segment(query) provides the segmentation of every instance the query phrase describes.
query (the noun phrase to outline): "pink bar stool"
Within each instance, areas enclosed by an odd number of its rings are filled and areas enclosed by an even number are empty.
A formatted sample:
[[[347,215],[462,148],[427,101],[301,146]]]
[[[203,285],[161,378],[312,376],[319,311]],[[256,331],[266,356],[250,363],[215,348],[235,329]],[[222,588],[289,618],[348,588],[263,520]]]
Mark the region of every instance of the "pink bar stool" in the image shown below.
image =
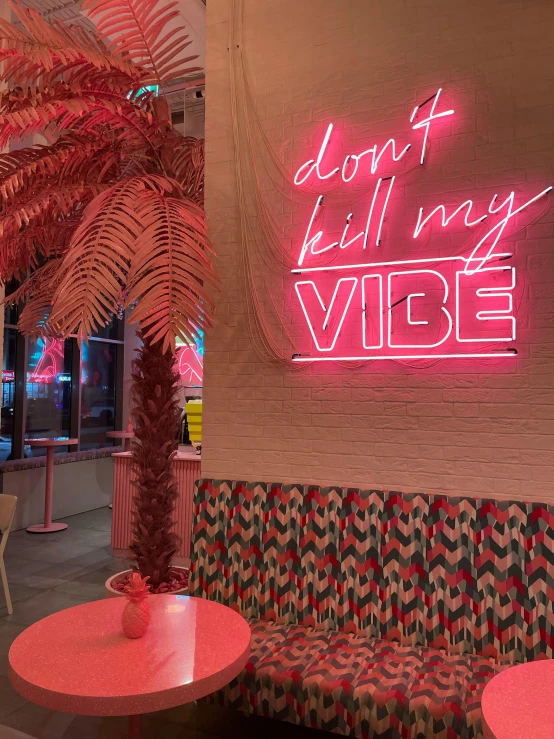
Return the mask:
[[[78,439],[74,438],[61,437],[45,438],[26,439],[24,444],[34,447],[45,447],[47,451],[46,456],[46,475],[44,523],[30,526],[26,530],[31,533],[50,533],[63,530],[67,528],[67,524],[63,523],[52,523],[52,516],[53,481],[54,461],[54,447],[59,446],[72,446],[78,444]]]
[[[134,436],[134,432],[122,431],[110,431],[106,433],[106,437],[111,438],[124,440],[124,451],[130,451],[130,441]]]

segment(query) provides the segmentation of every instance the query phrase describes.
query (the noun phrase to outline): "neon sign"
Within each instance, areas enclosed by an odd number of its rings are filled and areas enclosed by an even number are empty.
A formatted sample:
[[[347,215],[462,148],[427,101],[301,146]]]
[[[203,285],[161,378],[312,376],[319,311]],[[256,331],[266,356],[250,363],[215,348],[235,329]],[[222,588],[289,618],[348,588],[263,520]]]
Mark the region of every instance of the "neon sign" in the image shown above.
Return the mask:
[[[467,197],[459,204],[420,207],[414,217],[415,223],[399,241],[413,250],[425,248],[425,254],[396,258],[389,239],[384,238],[391,228],[389,210],[393,202],[398,209],[398,189],[404,185],[401,172],[390,173],[388,169],[407,165],[413,152],[417,157],[416,168],[427,163],[434,126],[451,122],[455,111],[442,105],[441,89],[413,110],[410,118],[411,130],[418,138],[415,142],[401,143],[390,137],[383,145],[375,144],[361,151],[337,154],[337,137],[333,124],[328,125],[316,156],[300,165],[293,180],[298,187],[316,186],[316,198],[299,251],[294,284],[295,301],[307,329],[306,340],[308,351],[292,356],[295,362],[443,358],[456,357],[477,358],[514,356],[518,350],[512,345],[516,338],[516,268],[506,262],[514,257],[513,251],[499,251],[498,242],[509,234],[510,227],[521,227],[521,215],[553,189],[549,186],[524,198],[514,192],[489,196],[488,205]],[[352,206],[341,215],[328,209],[326,192],[356,182],[355,200],[358,213]],[[463,235],[462,248],[453,248],[454,256],[444,256],[444,245],[450,246],[453,232]],[[439,238],[437,256],[429,256],[429,243],[435,244]],[[336,219],[329,225],[329,216]]]
[[[200,332],[200,336],[196,340],[195,344],[189,344],[177,339],[176,364],[176,368],[180,375],[182,383],[187,386],[201,386],[203,381],[203,332]]]
[[[37,341],[37,350],[30,359],[29,364],[33,371],[27,374],[27,381],[32,383],[51,384],[63,369],[64,355],[64,342],[60,339],[39,338]]]

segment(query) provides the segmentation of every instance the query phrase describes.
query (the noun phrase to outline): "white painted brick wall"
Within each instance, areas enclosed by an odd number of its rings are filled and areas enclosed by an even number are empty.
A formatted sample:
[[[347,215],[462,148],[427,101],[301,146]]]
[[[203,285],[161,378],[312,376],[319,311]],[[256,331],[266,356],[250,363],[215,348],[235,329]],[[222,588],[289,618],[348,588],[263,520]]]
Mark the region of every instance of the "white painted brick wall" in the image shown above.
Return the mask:
[[[206,202],[221,281],[216,327],[206,340],[202,475],[214,477],[347,484],[370,487],[554,501],[554,206],[515,238],[517,275],[525,287],[518,317],[518,359],[497,365],[444,362],[431,369],[412,370],[386,361],[363,369],[324,371],[316,365],[300,371],[263,364],[250,343],[240,282],[237,202],[234,176],[228,52],[230,0],[210,0],[207,6]],[[416,212],[420,203],[457,202],[457,190],[487,202],[492,187],[505,191],[529,182],[529,192],[539,192],[544,182],[554,183],[554,4],[539,0],[280,0],[244,0],[244,46],[256,104],[271,142],[291,173],[316,150],[325,122],[336,120],[351,140],[365,143],[371,135],[394,135],[406,130],[406,115],[411,105],[442,86],[456,95],[458,121],[433,132],[433,164],[426,175],[411,186],[405,206]],[[296,219],[294,210],[283,206],[276,214],[284,227]]]

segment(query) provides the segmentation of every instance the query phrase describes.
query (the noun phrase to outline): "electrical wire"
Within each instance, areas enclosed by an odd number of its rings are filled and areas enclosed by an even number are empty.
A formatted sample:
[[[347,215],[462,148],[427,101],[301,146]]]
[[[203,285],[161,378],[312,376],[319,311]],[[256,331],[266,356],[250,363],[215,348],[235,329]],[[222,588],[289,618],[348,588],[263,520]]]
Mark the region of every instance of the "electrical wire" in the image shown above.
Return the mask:
[[[233,138],[235,154],[235,172],[239,217],[240,260],[246,303],[247,324],[254,349],[263,360],[285,365],[297,369],[311,367],[311,362],[291,363],[291,355],[299,353],[284,314],[286,289],[285,285],[292,269],[297,266],[294,254],[294,236],[285,237],[286,229],[277,222],[276,212],[285,214],[287,207],[300,208],[313,201],[315,191],[297,189],[290,174],[277,154],[264,128],[256,107],[242,44],[242,0],[232,0],[229,41],[229,57]],[[413,369],[433,366],[446,360],[430,358],[430,364],[422,364],[428,360],[417,360],[415,365],[408,360],[391,359],[396,363]],[[423,168],[418,164],[397,175],[404,182],[420,178]],[[474,230],[471,235],[452,256],[469,256],[476,235]],[[341,181],[334,186],[325,186],[325,199],[344,199],[340,192]],[[405,258],[421,250],[433,235],[430,223],[423,238]],[[339,249],[333,249],[321,267],[333,266],[339,255]],[[341,366],[351,369],[358,369],[372,363],[336,361]],[[368,192],[360,187],[360,194],[347,196],[349,205],[359,202]],[[447,257],[439,257],[427,267],[438,266],[446,262]],[[528,223],[510,233],[511,239],[527,227]],[[325,219],[325,204],[318,217]],[[522,293],[515,314],[519,312],[523,298]],[[547,207],[530,222],[538,221]],[[280,289],[282,293],[282,299],[276,297]],[[404,268],[400,262],[397,267],[400,271]],[[405,269],[413,269],[413,265],[406,265]],[[272,313],[275,320],[267,320]]]

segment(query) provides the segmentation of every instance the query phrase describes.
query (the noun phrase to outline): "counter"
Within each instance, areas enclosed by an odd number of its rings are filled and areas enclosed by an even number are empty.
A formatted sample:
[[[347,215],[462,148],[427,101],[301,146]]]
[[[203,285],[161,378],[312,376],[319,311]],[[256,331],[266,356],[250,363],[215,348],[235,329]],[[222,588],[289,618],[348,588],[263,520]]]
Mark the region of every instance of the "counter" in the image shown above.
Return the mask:
[[[113,556],[128,558],[130,554],[132,513],[135,488],[133,484],[132,457],[131,452],[113,453],[114,468],[112,539]],[[190,560],[190,550],[194,486],[196,481],[200,476],[201,455],[188,452],[178,452],[173,459],[173,465],[179,496],[176,502],[174,517],[176,522],[174,530],[181,540],[180,547],[173,561],[177,564],[188,564]]]

